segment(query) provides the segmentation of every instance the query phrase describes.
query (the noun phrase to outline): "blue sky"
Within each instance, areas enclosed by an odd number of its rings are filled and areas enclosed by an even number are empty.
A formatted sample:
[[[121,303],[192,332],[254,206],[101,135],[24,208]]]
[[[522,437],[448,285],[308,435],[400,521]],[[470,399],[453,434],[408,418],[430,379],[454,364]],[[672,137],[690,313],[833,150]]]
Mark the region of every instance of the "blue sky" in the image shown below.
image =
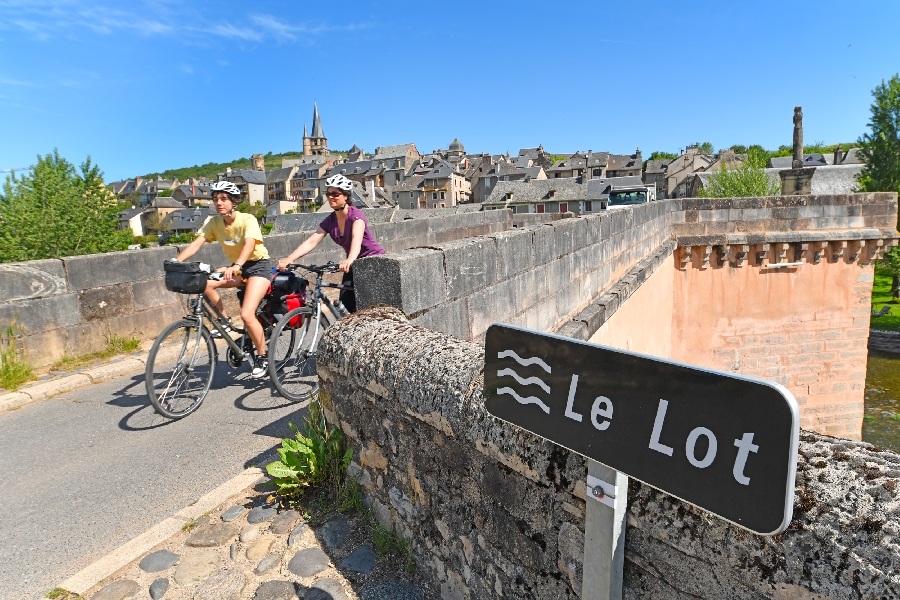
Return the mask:
[[[347,149],[355,143],[370,153],[377,146],[414,141],[421,152],[445,147],[457,135],[469,152],[511,152],[540,143],[550,152],[661,150],[675,151],[694,141],[711,141],[715,147],[756,143],[772,148],[791,142],[793,106],[803,105],[806,141],[851,141],[865,131],[872,88],[900,70],[900,4],[894,0],[866,2],[712,2],[696,5],[674,2],[394,2],[231,2],[0,0],[0,169],[25,166],[55,147],[75,164],[90,154],[112,180],[155,171],[236,158],[258,152],[300,150],[304,122],[311,124],[313,100],[317,101],[330,148]]]

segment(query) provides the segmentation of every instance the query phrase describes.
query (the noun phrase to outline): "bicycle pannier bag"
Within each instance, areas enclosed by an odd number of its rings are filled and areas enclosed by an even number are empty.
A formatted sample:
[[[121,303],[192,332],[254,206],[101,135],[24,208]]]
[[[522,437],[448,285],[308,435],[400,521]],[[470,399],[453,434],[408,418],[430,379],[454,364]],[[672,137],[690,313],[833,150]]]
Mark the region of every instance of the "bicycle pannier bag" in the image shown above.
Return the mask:
[[[305,305],[306,288],[309,282],[305,279],[297,276],[291,272],[279,273],[273,278],[271,295],[280,302],[284,314],[291,310]],[[296,328],[303,326],[303,315],[297,315],[290,320],[289,327]]]
[[[187,294],[198,294],[205,291],[209,274],[207,270],[203,270],[200,263],[164,262],[165,280],[165,284],[167,289],[173,292]]]

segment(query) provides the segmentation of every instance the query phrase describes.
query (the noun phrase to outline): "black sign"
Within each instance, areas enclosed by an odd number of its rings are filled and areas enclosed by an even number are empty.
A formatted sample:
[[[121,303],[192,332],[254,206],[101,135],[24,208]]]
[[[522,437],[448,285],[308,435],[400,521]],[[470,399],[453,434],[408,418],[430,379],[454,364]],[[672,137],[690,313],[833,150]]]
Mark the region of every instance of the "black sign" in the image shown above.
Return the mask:
[[[785,530],[791,519],[799,428],[798,406],[791,393],[777,383],[721,372],[497,323],[487,330],[484,394],[488,411],[493,415],[717,515],[737,525],[766,536]]]

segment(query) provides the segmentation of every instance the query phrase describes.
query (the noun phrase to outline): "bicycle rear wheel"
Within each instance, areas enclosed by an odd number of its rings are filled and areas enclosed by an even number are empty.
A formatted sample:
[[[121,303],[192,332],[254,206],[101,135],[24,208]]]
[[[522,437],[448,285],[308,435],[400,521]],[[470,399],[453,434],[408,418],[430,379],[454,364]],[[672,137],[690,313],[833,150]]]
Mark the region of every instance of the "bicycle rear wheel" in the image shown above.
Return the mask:
[[[215,369],[216,351],[214,343],[205,326],[197,331],[197,320],[184,319],[170,324],[159,334],[150,351],[145,374],[146,391],[151,402],[158,413],[170,419],[180,419],[195,411],[201,404],[210,387]]]
[[[293,403],[312,399],[318,392],[319,386],[316,368],[316,348],[324,330],[324,325],[313,313],[311,307],[301,307],[285,313],[272,332],[267,351],[269,356],[269,374],[278,392]],[[303,325],[295,329],[290,327],[290,321],[301,314],[304,319]]]

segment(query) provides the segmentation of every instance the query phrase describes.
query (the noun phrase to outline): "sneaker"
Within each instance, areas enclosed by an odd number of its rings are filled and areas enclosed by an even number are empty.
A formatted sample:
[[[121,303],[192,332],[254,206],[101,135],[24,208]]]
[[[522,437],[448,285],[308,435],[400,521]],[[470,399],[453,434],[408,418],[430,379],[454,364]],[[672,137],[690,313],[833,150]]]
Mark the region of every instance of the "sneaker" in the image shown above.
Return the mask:
[[[231,318],[227,318],[222,321],[223,329],[228,333],[234,331],[232,324]],[[217,339],[222,337],[218,329],[213,328],[210,332],[210,337]]]
[[[262,378],[267,374],[268,370],[268,361],[266,356],[257,356],[254,362],[254,366],[252,371],[251,376],[255,378]]]

